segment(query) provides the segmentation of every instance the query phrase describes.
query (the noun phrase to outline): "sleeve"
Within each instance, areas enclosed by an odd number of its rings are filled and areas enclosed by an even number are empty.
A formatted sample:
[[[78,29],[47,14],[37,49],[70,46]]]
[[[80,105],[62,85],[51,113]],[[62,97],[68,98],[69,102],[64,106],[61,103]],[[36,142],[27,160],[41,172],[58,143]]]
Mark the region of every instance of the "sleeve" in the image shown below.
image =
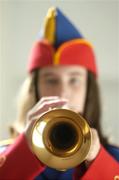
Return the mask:
[[[99,179],[104,180],[116,180],[118,176],[118,180],[119,178],[119,163],[106,151],[104,147],[101,147],[101,149],[97,157],[96,158],[91,164],[82,177],[79,177],[80,171],[80,166],[76,168],[74,175],[74,179],[77,180],[101,180]]]
[[[7,150],[0,154],[0,179],[32,179],[42,172],[43,171],[45,167],[44,166],[35,156],[30,150],[29,148],[26,140],[24,134],[21,134],[16,140],[14,144],[10,145],[11,146],[7,148]]]

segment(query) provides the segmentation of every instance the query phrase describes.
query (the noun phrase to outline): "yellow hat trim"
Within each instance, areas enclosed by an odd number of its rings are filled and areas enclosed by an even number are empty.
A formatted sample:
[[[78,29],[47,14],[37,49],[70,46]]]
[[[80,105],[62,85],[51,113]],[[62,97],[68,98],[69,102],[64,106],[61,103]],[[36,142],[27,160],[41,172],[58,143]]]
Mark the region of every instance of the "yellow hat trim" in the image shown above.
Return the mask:
[[[56,25],[55,19],[56,13],[56,9],[57,8],[53,7],[49,9],[44,22],[44,29],[43,27],[44,33],[44,38],[47,39],[52,45],[55,41],[55,37]]]

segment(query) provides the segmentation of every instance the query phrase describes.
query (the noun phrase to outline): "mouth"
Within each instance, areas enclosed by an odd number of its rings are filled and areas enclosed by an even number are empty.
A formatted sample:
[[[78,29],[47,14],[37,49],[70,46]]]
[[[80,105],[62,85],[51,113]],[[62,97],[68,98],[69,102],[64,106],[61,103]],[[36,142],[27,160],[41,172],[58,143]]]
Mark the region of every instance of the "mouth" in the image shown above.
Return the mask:
[[[79,109],[80,109],[80,106],[76,105],[72,105],[66,104],[61,108],[64,109],[68,109],[80,114],[81,115],[83,115],[82,111],[81,113]]]

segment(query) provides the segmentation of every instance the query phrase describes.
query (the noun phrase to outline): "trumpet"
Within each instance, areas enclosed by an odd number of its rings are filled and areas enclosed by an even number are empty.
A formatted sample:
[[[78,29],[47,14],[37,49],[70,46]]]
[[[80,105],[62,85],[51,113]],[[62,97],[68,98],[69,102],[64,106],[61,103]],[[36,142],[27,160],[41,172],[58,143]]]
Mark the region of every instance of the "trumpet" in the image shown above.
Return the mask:
[[[43,114],[40,118],[35,121],[35,123],[32,128],[31,135],[31,146],[32,150],[40,161],[49,167],[62,171],[75,167],[79,164],[83,162],[85,160],[90,148],[91,144],[91,133],[90,128],[88,124],[84,118],[80,115],[70,110],[64,109],[53,109]]]

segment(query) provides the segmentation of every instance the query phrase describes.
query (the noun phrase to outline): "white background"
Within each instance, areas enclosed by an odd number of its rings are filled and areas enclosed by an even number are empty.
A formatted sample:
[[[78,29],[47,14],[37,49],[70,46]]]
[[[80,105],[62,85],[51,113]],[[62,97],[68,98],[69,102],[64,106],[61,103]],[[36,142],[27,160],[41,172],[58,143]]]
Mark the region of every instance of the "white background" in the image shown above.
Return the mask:
[[[76,26],[82,33],[86,39],[87,39],[94,45],[97,58],[97,62],[99,71],[99,75],[98,79],[101,86],[102,104],[103,113],[102,120],[102,125],[104,134],[110,137],[110,141],[113,141],[113,143],[119,144],[119,114],[118,110],[119,104],[119,72],[118,74],[119,57],[119,1],[113,0],[102,0],[98,1],[94,0],[74,0],[70,1],[66,0],[56,0],[38,1],[13,0],[15,1],[7,0],[1,0],[0,3],[0,139],[7,138],[8,136],[8,127],[11,122],[16,119],[16,98],[21,84],[27,75],[26,68],[28,55],[32,45],[37,38],[45,16],[49,7],[54,6],[59,7]]]

